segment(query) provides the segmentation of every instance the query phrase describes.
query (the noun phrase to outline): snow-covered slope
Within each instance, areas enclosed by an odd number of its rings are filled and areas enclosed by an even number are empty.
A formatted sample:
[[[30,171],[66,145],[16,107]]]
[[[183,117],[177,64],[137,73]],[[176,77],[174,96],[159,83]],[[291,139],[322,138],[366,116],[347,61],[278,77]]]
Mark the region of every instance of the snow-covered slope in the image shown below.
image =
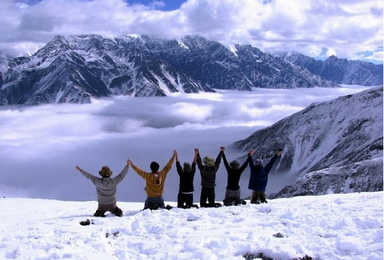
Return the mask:
[[[307,69],[311,72],[324,78],[335,82],[339,84],[374,86],[383,85],[383,64],[374,64],[369,62],[340,59],[333,55],[324,61],[314,59],[299,53],[280,53],[278,56],[286,59],[296,65]]]
[[[341,193],[348,193],[372,191],[383,191],[383,158],[375,158],[377,159],[368,160],[350,164],[344,166],[327,168],[317,171],[311,172],[298,179],[291,185],[286,186],[280,191],[278,193],[269,195],[269,198],[287,198],[296,196]]]
[[[292,88],[337,87],[338,85],[313,74],[306,69],[294,65],[280,58],[265,53],[250,45],[235,45],[231,49],[217,42],[208,40],[198,36],[185,36],[180,39],[168,40],[148,36],[104,37],[97,35],[66,36],[57,36],[45,46],[30,57],[25,57],[4,61],[0,65],[1,70],[0,93],[0,105],[21,104],[31,105],[45,103],[88,103],[91,97],[99,97],[113,95],[128,95],[134,97],[165,96],[169,93],[180,92],[186,93],[213,92],[217,89],[228,89],[249,90],[254,87],[271,88]]]
[[[305,109],[279,121],[267,128],[260,130],[243,140],[235,143],[231,146],[244,152],[255,148],[255,158],[269,159],[278,148],[282,147],[284,151],[274,171],[278,173],[289,175],[293,178],[301,177],[310,172],[322,170],[327,173],[331,171],[326,168],[337,167],[341,169],[349,169],[344,167],[356,167],[351,164],[383,157],[383,87],[375,87],[353,95],[343,96],[331,101],[313,104]],[[381,176],[381,190],[382,188],[382,168],[374,166],[369,173],[373,176]],[[378,190],[376,185],[366,185],[367,190]],[[313,194],[323,193],[328,188],[324,188]],[[376,177],[366,180],[372,183],[376,181]],[[311,176],[319,176],[318,173]],[[310,180],[317,183],[315,179]]]
[[[174,208],[170,210],[140,211],[144,204],[118,201],[118,206],[122,208],[124,215],[120,218],[107,213],[107,218],[96,218],[92,216],[97,206],[97,201],[78,202],[36,199],[0,198],[0,233],[0,259],[18,259],[22,260],[51,259],[133,260],[142,259],[165,260],[204,259],[223,260],[266,259],[293,260],[327,259],[338,260],[383,260],[383,192],[365,193],[343,194],[320,196],[312,196],[270,200],[268,204],[258,205],[250,204],[238,206],[215,208],[183,209]],[[82,227],[79,223],[88,219],[91,224]],[[168,203],[175,207],[175,202]]]

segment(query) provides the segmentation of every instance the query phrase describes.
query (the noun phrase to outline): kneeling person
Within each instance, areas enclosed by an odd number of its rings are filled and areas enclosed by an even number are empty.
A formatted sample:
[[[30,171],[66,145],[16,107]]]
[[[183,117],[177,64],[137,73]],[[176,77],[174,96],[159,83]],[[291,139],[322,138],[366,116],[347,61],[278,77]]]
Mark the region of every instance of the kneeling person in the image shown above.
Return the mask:
[[[113,173],[108,166],[103,166],[99,173],[102,178],[97,177],[85,171],[80,167],[76,165],[76,169],[81,172],[83,176],[89,179],[95,185],[97,193],[98,207],[93,216],[100,217],[105,217],[105,212],[109,211],[117,216],[122,217],[123,213],[121,209],[117,207],[116,200],[116,192],[117,186],[124,178],[127,175],[129,166],[128,161],[126,165],[119,175],[113,178],[110,178]]]

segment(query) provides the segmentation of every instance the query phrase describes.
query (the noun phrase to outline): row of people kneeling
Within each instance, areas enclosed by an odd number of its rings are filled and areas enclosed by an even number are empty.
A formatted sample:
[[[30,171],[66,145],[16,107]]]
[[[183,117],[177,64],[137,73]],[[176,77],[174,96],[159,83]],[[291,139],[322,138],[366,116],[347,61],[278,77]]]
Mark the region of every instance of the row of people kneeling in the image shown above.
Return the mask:
[[[254,150],[249,150],[247,160],[241,165],[235,160],[229,163],[226,158],[225,152],[225,148],[221,146],[220,151],[215,160],[211,157],[206,156],[202,160],[198,149],[194,149],[194,157],[191,164],[186,162],[181,166],[176,149],[173,153],[172,156],[163,169],[159,171],[160,165],[156,162],[151,162],[150,166],[151,172],[147,172],[134,165],[132,161],[128,159],[124,168],[116,177],[111,178],[112,172],[108,166],[103,166],[99,173],[101,177],[97,177],[87,172],[77,165],[76,169],[81,172],[83,176],[89,179],[96,187],[98,203],[98,208],[93,216],[105,217],[105,212],[109,211],[118,216],[122,216],[124,212],[116,205],[116,190],[117,186],[124,178],[127,175],[129,166],[140,176],[145,180],[145,189],[147,197],[144,205],[144,209],[151,209],[166,208],[163,197],[164,185],[167,174],[171,169],[174,162],[176,159],[176,166],[180,179],[179,189],[177,201],[177,207],[184,208],[199,207],[193,201],[193,197],[194,187],[193,183],[197,165],[201,175],[201,184],[200,207],[218,207],[222,205],[215,202],[215,190],[216,174],[218,170],[222,159],[228,174],[227,186],[225,196],[223,202],[225,206],[245,204],[245,201],[240,198],[241,194],[239,183],[240,177],[249,163],[250,170],[250,176],[248,188],[252,191],[250,203],[266,203],[265,191],[268,179],[268,175],[273,165],[282,152],[280,148],[267,164],[263,167],[261,159],[252,160]]]

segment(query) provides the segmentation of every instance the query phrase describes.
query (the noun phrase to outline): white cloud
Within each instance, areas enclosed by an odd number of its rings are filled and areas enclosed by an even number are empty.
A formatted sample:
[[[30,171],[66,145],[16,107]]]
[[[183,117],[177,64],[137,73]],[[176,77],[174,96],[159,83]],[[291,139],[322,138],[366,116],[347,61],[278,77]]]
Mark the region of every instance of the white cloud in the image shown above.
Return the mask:
[[[229,91],[222,91],[218,93],[196,94],[176,94],[171,97],[141,98],[117,97],[110,99],[93,100],[91,104],[76,104],[46,105],[19,108],[4,106],[0,108],[0,161],[2,177],[0,181],[0,187],[9,187],[0,191],[0,196],[18,196],[22,193],[31,197],[50,198],[69,200],[94,200],[94,186],[81,184],[75,166],[79,165],[95,175],[103,165],[109,165],[115,173],[120,171],[129,157],[139,166],[148,170],[150,161],[158,161],[161,166],[166,163],[175,149],[179,152],[180,161],[192,161],[194,148],[199,148],[202,155],[216,156],[220,146],[227,146],[236,141],[246,138],[255,131],[265,127],[315,102],[333,99],[339,96],[358,92],[364,88],[349,88],[327,89],[322,88],[286,90],[258,89],[251,92]],[[121,191],[132,201],[143,201],[145,197],[142,180],[134,177],[137,183],[129,183],[130,191]],[[173,167],[168,176],[164,197],[169,200],[176,198],[179,184],[177,175]],[[217,198],[224,195],[226,184],[226,173],[224,167],[220,168],[217,179]],[[277,191],[284,183],[276,182],[271,178],[269,192]],[[245,172],[241,184],[242,190],[247,191],[248,176]],[[198,172],[195,179],[196,194],[200,193],[200,177]],[[227,156],[228,160],[236,159],[241,155],[228,151]],[[137,174],[130,170],[129,174]]]
[[[33,52],[57,35],[84,34],[122,35],[129,34],[157,34],[163,37],[177,37],[188,34],[198,34],[225,44],[248,43],[265,51],[287,51],[294,50],[313,57],[325,58],[324,53],[333,53],[342,58],[355,59],[361,57],[361,53],[372,53],[366,57],[382,62],[382,50],[383,43],[382,2],[376,0],[356,1],[306,0],[299,1],[291,0],[273,0],[269,1],[253,0],[234,1],[230,0],[190,0],[183,3],[179,9],[171,11],[160,11],[161,2],[146,6],[121,0],[101,0],[85,1],[81,0],[63,1],[49,0],[41,1],[23,0],[1,0],[0,5],[0,31],[3,36],[0,40],[0,49],[14,55]]]

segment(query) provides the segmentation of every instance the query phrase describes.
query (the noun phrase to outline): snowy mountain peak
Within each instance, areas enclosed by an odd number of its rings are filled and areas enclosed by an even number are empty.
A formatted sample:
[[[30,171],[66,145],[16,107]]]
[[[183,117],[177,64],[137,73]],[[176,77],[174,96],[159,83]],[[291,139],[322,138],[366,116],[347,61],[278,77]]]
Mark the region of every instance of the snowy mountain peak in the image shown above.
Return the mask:
[[[113,95],[127,95],[135,97],[165,96],[169,93],[180,92],[188,93],[213,92],[217,89],[223,89],[250,90],[255,87],[270,88],[300,88],[323,87],[338,87],[338,85],[322,78],[281,59],[265,53],[250,45],[235,45],[230,49],[217,42],[208,40],[204,37],[187,35],[179,39],[164,39],[147,35],[133,35],[122,37],[106,37],[98,35],[75,35],[66,37],[58,35],[32,56],[27,58],[9,60],[10,66],[3,70],[0,94],[0,104],[24,104],[31,105],[56,102],[89,102],[90,98]]]
[[[333,55],[326,59],[325,61],[317,60],[299,53],[292,52],[294,53],[280,53],[278,56],[287,60],[298,66],[301,66],[307,69],[312,73],[320,76],[323,78],[330,80],[339,84],[374,86],[383,85],[383,64],[376,64],[360,61],[351,61],[343,58],[341,59]]]

